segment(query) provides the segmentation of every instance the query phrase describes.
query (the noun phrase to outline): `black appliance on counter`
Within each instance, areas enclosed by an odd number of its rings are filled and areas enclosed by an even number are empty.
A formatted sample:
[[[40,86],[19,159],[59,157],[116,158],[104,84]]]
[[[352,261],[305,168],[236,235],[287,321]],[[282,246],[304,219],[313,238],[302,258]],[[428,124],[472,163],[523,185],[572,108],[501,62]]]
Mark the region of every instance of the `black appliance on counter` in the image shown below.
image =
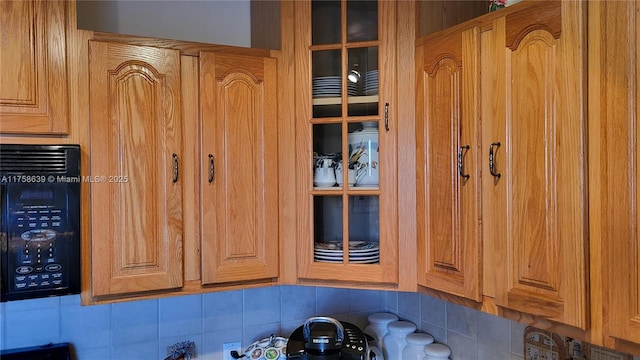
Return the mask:
[[[312,317],[294,331],[290,336],[287,343],[286,352],[287,359],[314,360],[340,360],[344,359],[353,360],[369,360],[369,352],[367,338],[363,331],[353,324],[346,322],[342,322],[329,317]]]
[[[73,358],[71,354],[69,343],[60,343],[56,344],[49,344],[41,346],[37,346],[13,349],[0,350],[0,358],[3,360],[72,360]]]
[[[17,300],[80,293],[80,186],[82,180],[80,174],[80,145],[34,145],[0,144],[0,301]]]

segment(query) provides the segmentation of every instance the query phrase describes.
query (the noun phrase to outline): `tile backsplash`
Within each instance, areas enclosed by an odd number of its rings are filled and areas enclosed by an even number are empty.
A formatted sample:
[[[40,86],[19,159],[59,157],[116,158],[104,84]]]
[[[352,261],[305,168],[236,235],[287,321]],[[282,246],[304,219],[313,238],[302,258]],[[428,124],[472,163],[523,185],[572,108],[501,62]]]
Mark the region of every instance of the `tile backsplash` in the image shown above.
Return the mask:
[[[402,319],[414,322],[420,331],[430,333],[439,342],[445,343],[452,348],[452,360],[508,360],[523,359],[523,343],[524,325],[417,293],[299,286],[275,286],[261,288],[183,296],[103,305],[81,306],[78,295],[0,303],[0,349],[15,348],[62,342],[71,342],[79,360],[134,359],[149,360],[164,359],[168,347],[178,342],[191,341],[196,343],[197,359],[222,360],[222,343],[241,341],[243,349],[255,341],[273,334],[287,336],[310,317],[319,315],[336,317],[365,328],[369,313],[384,311],[395,313]]]

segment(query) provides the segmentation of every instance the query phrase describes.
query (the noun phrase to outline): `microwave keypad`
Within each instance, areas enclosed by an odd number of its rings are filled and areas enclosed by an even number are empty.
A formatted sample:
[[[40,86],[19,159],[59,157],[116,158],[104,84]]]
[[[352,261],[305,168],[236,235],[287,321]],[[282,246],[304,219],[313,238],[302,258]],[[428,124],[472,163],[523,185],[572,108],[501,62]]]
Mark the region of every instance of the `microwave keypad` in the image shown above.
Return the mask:
[[[62,265],[56,262],[56,228],[61,228],[62,209],[46,208],[17,210],[15,228],[24,242],[20,254],[16,254],[16,263],[14,279],[15,289],[20,290],[61,287],[65,285]]]

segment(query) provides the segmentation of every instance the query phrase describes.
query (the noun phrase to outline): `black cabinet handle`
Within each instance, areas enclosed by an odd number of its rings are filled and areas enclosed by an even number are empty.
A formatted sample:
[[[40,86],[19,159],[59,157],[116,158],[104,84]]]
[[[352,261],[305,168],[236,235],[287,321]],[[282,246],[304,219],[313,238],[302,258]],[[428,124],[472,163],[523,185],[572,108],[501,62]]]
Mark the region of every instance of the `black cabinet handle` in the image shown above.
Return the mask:
[[[179,169],[178,155],[174,153],[172,154],[173,162],[173,183],[175,183],[178,181]]]
[[[501,177],[501,173],[496,172],[495,167],[495,157],[494,159],[495,154],[500,146],[501,146],[501,142],[495,142],[490,145],[489,154],[489,168],[491,175],[498,179]],[[495,147],[495,152],[494,150]]]
[[[458,159],[458,171],[459,175],[465,179],[469,179],[470,175],[464,173],[464,157],[468,151],[469,151],[470,147],[469,145],[467,145],[459,147],[457,161]]]
[[[385,103],[384,111],[384,115],[385,127],[386,132],[389,132],[390,128],[389,127],[389,114],[388,116],[389,103]]]
[[[214,178],[214,157],[212,154],[208,154],[209,162],[209,170],[208,181],[209,183],[213,182]]]

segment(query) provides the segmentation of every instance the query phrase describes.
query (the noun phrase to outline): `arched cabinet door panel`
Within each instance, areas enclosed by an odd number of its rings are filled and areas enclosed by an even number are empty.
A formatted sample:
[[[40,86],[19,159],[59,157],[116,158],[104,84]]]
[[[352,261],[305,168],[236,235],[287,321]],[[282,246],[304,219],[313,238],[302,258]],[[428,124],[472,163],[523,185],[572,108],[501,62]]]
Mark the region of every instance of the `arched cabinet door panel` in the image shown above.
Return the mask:
[[[276,58],[233,55],[203,52],[200,55],[201,131],[202,241],[202,284],[217,284],[250,280],[261,280],[278,277],[278,185],[277,178],[278,166],[277,149]]]
[[[91,201],[91,284],[93,296],[105,296],[181,288],[183,281],[182,254],[182,183],[180,174],[181,136],[180,91],[180,62],[179,51],[113,43],[91,41],[89,45],[90,67],[90,121],[91,143],[90,151]]]
[[[483,131],[483,153],[488,154],[486,176],[484,186],[483,206],[493,212],[484,218],[485,238],[494,241],[496,256],[496,303],[503,307],[544,317],[583,329],[587,327],[587,287],[586,254],[587,249],[586,190],[586,127],[584,108],[586,91],[583,70],[585,65],[584,40],[586,35],[583,20],[584,5],[578,2],[549,1],[507,15],[494,21],[489,50],[482,53],[482,63],[498,67],[491,80],[491,91],[483,94],[483,105],[491,109]],[[492,171],[501,176],[490,176]]]
[[[477,102],[479,82],[479,32],[477,27],[423,43],[417,50],[418,68],[417,140],[418,188],[417,204],[420,217],[418,224],[418,249],[419,283],[423,286],[478,301],[482,298],[481,259],[481,250],[478,195],[480,180],[477,164],[479,124]]]

